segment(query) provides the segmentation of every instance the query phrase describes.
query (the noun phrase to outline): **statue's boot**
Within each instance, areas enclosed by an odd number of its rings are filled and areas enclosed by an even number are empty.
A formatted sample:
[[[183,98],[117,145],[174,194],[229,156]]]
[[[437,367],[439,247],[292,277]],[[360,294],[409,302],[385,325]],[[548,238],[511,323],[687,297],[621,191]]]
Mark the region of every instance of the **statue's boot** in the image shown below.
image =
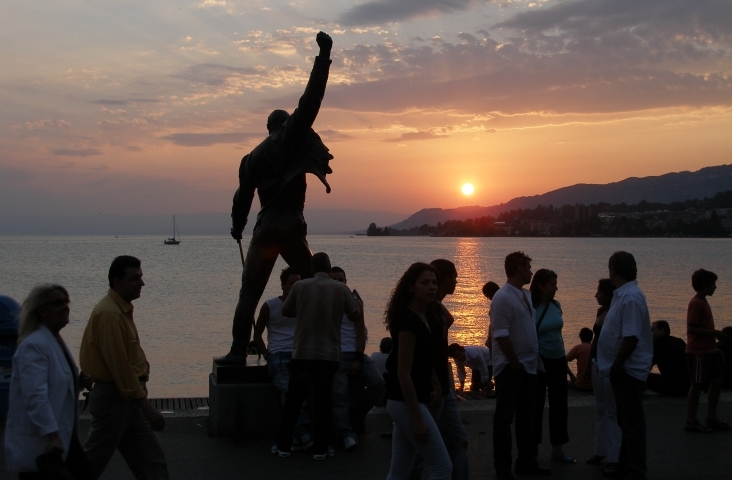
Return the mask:
[[[215,357],[214,361],[220,365],[242,365],[246,364],[246,354],[240,355],[236,354],[229,353],[224,356],[219,357]]]

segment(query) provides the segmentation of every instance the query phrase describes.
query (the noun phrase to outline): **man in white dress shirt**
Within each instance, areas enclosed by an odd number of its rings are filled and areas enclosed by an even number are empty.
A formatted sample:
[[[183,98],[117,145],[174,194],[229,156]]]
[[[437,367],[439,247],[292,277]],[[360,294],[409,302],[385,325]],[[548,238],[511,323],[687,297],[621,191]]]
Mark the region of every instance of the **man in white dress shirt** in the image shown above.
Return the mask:
[[[610,378],[616,402],[618,422],[622,432],[621,450],[619,460],[619,473],[626,479],[642,480],[646,478],[646,428],[642,401],[648,375],[652,367],[653,347],[650,317],[644,294],[637,286],[637,268],[633,254],[619,250],[609,258],[609,276],[616,289],[599,337],[597,347],[597,364],[601,375]]]
[[[551,474],[551,470],[540,467],[534,456],[535,444],[535,432],[534,428],[537,380],[537,370],[543,368],[539,355],[533,308],[530,299],[532,294],[522,287],[530,282],[532,277],[531,258],[522,252],[513,252],[504,259],[507,282],[493,297],[490,311],[492,340],[492,357],[496,386],[496,408],[494,416],[493,432],[494,465],[498,480],[513,479],[511,471],[512,460],[511,453],[512,448],[511,427],[515,416],[516,443],[518,452],[515,469],[516,473],[546,476]]]

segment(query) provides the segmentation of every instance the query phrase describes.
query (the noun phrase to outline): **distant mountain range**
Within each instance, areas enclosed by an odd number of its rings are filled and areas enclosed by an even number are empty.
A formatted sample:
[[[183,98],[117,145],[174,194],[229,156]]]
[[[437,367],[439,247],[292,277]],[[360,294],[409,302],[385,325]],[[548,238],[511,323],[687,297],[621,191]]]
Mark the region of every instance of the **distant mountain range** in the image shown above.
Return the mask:
[[[487,207],[469,206],[450,209],[432,208],[422,209],[401,222],[391,225],[390,228],[407,229],[424,225],[433,225],[450,220],[462,220],[490,215],[495,216],[501,212],[518,209],[534,208],[540,205],[559,207],[566,204],[621,203],[635,204],[641,201],[668,203],[712,196],[721,191],[732,190],[732,165],[722,165],[711,167],[706,167],[694,172],[684,171],[640,178],[631,177],[621,181],[607,184],[578,184],[558,189],[539,195],[515,198],[505,203]]]

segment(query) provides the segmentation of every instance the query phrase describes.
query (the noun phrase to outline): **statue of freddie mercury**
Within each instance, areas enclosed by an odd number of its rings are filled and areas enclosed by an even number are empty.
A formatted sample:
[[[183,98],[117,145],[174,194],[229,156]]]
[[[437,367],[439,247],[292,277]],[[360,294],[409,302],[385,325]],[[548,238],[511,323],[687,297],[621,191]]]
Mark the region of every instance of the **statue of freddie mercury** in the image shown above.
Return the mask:
[[[292,115],[282,110],[274,110],[267,119],[268,137],[242,159],[239,170],[239,186],[233,198],[231,236],[240,242],[256,189],[261,205],[243,266],[242,283],[232,327],[233,342],[229,353],[215,360],[220,364],[245,364],[256,307],[262,295],[278,256],[281,255],[287,264],[299,270],[302,279],[311,277],[310,266],[311,252],[306,238],[307,228],[303,214],[305,200],[307,172],[316,175],[325,186],[328,194],[331,190],[325,176],[333,172],[328,164],[333,157],[312,127],[320,108],[329,74],[332,38],[324,32],[318,32],[316,41],[320,49],[304,93]]]

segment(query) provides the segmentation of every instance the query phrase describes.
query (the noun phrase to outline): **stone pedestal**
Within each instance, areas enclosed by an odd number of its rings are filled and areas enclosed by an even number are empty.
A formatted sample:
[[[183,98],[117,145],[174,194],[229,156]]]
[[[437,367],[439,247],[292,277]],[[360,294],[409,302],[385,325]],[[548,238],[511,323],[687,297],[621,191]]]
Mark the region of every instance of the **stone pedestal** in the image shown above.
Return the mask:
[[[281,412],[280,393],[270,381],[267,371],[266,361],[250,355],[246,365],[219,365],[214,361],[213,370],[209,377],[209,416],[214,436],[225,436],[238,433],[255,438],[274,434],[280,422]]]

